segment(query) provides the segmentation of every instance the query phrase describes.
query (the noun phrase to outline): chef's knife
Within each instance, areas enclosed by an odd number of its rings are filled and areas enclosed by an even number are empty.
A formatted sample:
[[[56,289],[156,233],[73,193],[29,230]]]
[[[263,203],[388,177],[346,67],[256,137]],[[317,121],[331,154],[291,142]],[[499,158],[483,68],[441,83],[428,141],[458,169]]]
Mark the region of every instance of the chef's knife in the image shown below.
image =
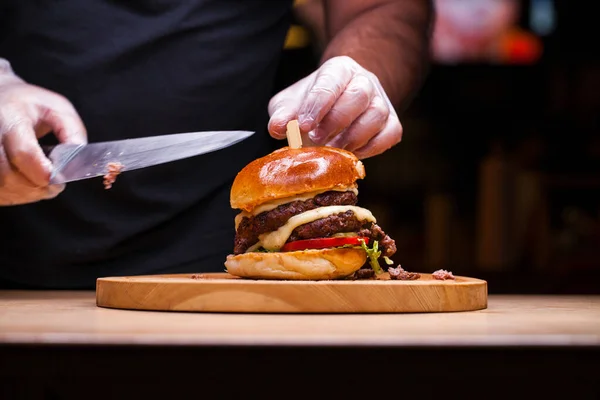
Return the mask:
[[[44,151],[53,164],[54,170],[50,180],[50,184],[56,184],[69,182],[101,176],[107,174],[107,164],[113,162],[122,164],[122,172],[138,169],[169,162],[211,152],[228,147],[251,136],[255,132],[243,131],[207,131],[205,132],[182,133],[105,142],[88,143],[84,145],[64,144],[43,147]]]

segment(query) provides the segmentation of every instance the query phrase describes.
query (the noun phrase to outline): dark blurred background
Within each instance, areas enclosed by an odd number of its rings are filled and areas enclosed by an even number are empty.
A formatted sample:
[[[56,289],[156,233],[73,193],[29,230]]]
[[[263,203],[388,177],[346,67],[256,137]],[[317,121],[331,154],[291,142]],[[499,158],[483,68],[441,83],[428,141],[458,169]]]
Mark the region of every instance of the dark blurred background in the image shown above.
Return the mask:
[[[400,114],[404,129],[403,142],[385,154],[365,161],[367,176],[359,185],[359,204],[372,210],[379,223],[396,241],[399,249],[393,260],[409,271],[430,272],[442,268],[464,275],[488,280],[490,293],[599,294],[600,290],[600,146],[599,123],[600,101],[600,47],[597,42],[597,15],[577,0],[436,0],[437,15],[428,76],[409,108]],[[318,20],[319,0],[307,0],[298,5],[296,25],[290,32],[276,87],[281,89],[315,69],[319,59],[319,40],[306,29]]]

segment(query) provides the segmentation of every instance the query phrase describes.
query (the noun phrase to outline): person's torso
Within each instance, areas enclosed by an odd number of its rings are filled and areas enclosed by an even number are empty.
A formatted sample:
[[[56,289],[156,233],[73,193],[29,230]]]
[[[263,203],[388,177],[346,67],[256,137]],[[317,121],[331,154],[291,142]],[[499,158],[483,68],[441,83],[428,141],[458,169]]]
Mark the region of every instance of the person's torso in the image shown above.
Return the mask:
[[[89,285],[97,275],[151,273],[213,257],[217,260],[233,245],[233,211],[229,206],[228,190],[234,176],[246,163],[268,151],[267,106],[278,61],[288,25],[291,1],[213,0],[136,0],[119,2],[106,0],[3,0],[0,10],[0,57],[8,59],[16,73],[26,81],[60,93],[72,101],[86,125],[90,142],[203,130],[256,130],[253,137],[230,148],[201,156],[122,174],[110,190],[105,190],[99,178],[67,184],[67,190],[53,200],[17,207],[0,207],[0,279],[53,287]],[[223,263],[193,267],[222,271]]]

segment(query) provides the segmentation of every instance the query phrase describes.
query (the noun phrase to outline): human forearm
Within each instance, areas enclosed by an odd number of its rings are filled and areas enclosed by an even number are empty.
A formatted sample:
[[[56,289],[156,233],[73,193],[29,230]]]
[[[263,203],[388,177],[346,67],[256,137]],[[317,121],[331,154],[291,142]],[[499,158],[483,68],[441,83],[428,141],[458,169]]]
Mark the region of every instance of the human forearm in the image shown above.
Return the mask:
[[[297,118],[302,133],[308,136],[309,144],[326,145],[351,151],[361,159],[381,154],[400,142],[403,135],[403,128],[397,112],[404,110],[422,83],[426,71],[433,14],[432,0],[323,0],[324,4],[327,38],[327,46],[322,57],[322,65],[311,74],[275,95],[269,103],[269,132],[273,137],[282,139],[286,137],[287,122]],[[318,28],[318,19],[313,17]]]
[[[393,105],[399,109],[405,108],[415,92],[420,86],[426,73],[429,48],[429,41],[433,19],[433,7],[430,0],[395,0],[379,1],[377,5],[366,8],[357,12],[339,12],[345,9],[362,6],[366,3],[344,0],[326,0],[326,28],[329,41],[322,57],[322,62],[337,56],[349,56],[365,68],[376,75]]]

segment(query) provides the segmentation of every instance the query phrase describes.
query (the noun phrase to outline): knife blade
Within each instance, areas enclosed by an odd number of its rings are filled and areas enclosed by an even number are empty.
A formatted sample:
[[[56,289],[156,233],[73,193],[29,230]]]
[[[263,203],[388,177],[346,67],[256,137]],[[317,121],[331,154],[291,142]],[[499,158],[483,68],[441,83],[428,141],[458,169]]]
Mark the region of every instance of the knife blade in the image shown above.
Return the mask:
[[[195,156],[219,150],[237,143],[251,136],[255,132],[245,131],[206,131],[202,132],[181,133],[104,142],[89,143],[84,145],[68,144],[60,144],[52,146],[42,146],[43,150],[55,167],[50,180],[51,185],[70,182],[102,176],[107,173],[107,163],[118,162],[123,166],[122,172],[139,169]]]

